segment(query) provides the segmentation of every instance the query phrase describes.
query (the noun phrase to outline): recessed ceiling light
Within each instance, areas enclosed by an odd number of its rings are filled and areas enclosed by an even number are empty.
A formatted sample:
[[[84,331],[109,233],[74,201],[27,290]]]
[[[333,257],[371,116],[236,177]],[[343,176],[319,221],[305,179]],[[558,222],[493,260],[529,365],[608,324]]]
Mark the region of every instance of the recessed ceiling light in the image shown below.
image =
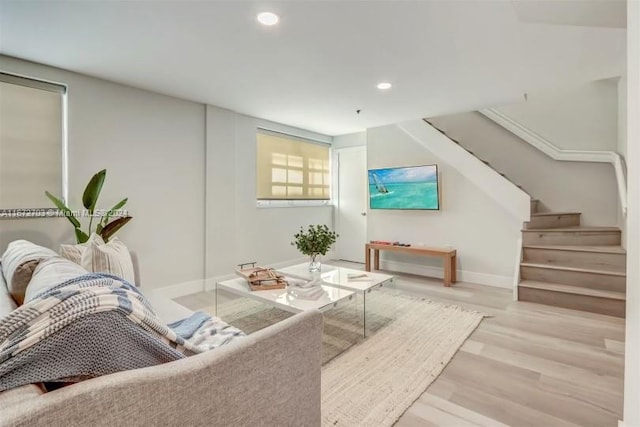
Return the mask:
[[[386,82],[382,82],[378,84],[377,83],[377,88],[381,90],[386,90],[391,88],[392,86],[390,83]]]
[[[257,20],[262,24],[267,26],[271,26],[277,24],[279,20],[279,16],[274,13],[270,12],[262,12],[257,15]]]

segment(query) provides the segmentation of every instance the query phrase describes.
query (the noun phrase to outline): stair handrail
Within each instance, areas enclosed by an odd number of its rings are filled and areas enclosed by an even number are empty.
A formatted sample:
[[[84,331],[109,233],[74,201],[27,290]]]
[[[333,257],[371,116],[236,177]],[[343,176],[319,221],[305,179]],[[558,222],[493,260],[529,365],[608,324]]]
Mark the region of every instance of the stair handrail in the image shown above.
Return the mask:
[[[619,199],[623,215],[626,216],[627,210],[627,190],[625,169],[622,157],[619,153],[611,151],[581,150],[570,150],[559,148],[547,139],[516,121],[507,115],[493,108],[479,110],[479,112],[519,137],[545,154],[555,160],[562,161],[592,162],[605,163],[609,163],[613,166],[617,184]]]
[[[443,162],[451,165],[509,213],[522,221],[530,221],[530,203],[531,197],[524,191],[502,176],[460,145],[452,142],[451,138],[423,119],[417,119],[396,124],[397,128],[413,140],[426,148]]]

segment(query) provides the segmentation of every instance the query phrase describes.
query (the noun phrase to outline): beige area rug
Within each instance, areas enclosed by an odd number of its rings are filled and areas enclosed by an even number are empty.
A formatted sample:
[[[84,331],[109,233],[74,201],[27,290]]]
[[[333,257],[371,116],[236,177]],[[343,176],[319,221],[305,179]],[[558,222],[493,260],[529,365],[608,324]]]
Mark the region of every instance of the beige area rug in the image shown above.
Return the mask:
[[[361,300],[326,313],[323,340],[322,409],[324,426],[391,426],[439,375],[463,343],[484,318],[483,314],[456,306],[443,304],[400,293],[395,295],[384,289],[368,294],[367,307],[367,325],[374,333],[366,338],[362,338]],[[292,315],[286,312],[246,298],[231,298],[218,305],[220,318],[248,333],[256,331]],[[200,307],[205,311],[213,312],[214,307]]]
[[[391,426],[439,375],[463,343],[479,324],[485,315],[480,313],[417,298],[397,297],[401,300],[398,306],[398,317],[386,327],[334,359],[322,368],[322,409],[324,426]]]

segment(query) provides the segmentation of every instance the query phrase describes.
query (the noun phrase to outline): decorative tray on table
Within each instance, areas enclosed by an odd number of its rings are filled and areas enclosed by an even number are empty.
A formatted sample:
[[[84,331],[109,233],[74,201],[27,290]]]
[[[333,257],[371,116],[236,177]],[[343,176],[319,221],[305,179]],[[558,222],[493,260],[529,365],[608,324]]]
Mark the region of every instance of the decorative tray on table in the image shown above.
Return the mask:
[[[271,268],[255,266],[255,263],[239,264],[240,269],[235,270],[237,274],[246,279],[252,291],[264,290],[283,289],[287,288],[287,282],[284,277],[284,276],[276,272]],[[249,268],[245,268],[245,266],[253,264],[253,266]]]

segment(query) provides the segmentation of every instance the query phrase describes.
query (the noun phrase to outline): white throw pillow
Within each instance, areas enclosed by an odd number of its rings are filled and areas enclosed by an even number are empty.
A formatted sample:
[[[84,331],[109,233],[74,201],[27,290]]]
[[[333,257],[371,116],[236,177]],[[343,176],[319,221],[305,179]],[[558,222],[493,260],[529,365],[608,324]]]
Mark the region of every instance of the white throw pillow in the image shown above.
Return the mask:
[[[42,260],[57,257],[56,253],[50,249],[35,244],[25,240],[17,240],[10,243],[2,257],[2,267],[6,280],[9,292],[18,305],[22,305],[24,298],[26,289],[32,277],[33,271]]]
[[[86,244],[78,244],[74,245],[66,244],[60,244],[60,256],[73,262],[80,265],[82,261],[82,256],[85,251],[87,247]]]
[[[133,264],[129,250],[119,239],[114,237],[107,243],[98,235],[94,233],[91,235],[81,259],[81,266],[88,271],[93,272],[107,273],[122,278],[135,286],[135,274]]]
[[[30,282],[26,289],[25,298],[25,303],[30,301],[36,296],[42,292],[76,277],[81,276],[89,272],[77,264],[61,257],[56,257],[41,261],[34,271]]]

